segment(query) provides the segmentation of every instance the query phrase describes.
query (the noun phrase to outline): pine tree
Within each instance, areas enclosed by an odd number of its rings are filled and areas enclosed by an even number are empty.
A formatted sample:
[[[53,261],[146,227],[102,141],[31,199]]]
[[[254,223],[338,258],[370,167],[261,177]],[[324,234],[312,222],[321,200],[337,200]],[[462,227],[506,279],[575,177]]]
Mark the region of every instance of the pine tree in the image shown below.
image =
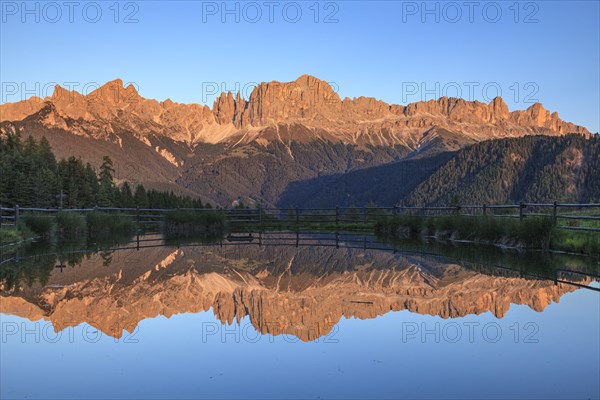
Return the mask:
[[[96,205],[98,201],[99,185],[97,176],[95,171],[91,164],[87,163],[85,169],[85,185],[88,189],[89,197],[85,205],[87,207],[92,207]]]
[[[130,187],[128,183],[129,182],[124,182],[120,190],[120,206],[123,207],[127,208],[131,208],[135,206],[134,198]]]
[[[149,208],[149,201],[148,196],[145,189],[143,185],[138,185],[136,188],[134,195],[134,202],[137,207],[142,208]]]
[[[114,170],[112,160],[108,156],[104,156],[102,164],[100,168],[99,181],[99,190],[97,199],[99,205],[103,207],[107,207],[114,206],[116,202],[115,193],[115,188],[113,180],[113,176]]]
[[[37,153],[42,166],[53,171],[56,167],[56,159],[53,153],[50,145],[46,138],[42,137],[38,144]]]

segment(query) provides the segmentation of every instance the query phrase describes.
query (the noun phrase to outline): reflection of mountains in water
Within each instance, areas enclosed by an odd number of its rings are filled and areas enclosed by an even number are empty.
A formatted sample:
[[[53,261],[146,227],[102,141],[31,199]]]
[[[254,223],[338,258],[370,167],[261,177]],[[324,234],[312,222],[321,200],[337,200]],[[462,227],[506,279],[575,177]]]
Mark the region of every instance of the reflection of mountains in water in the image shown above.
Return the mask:
[[[451,261],[446,258],[372,250],[315,246],[257,246],[253,245],[217,246],[188,246],[179,248],[162,246],[89,254],[81,260],[78,267],[55,268],[55,258],[38,257],[32,265],[46,272],[40,283],[26,275],[22,281],[10,275],[10,265],[3,265],[1,312],[14,314],[34,320],[44,318],[52,321],[57,330],[87,322],[111,336],[121,337],[122,329],[131,332],[142,319],[184,313],[196,313],[212,309],[216,317],[224,323],[238,322],[247,316],[258,331],[264,334],[292,334],[305,341],[313,340],[327,334],[343,316],[365,319],[400,310],[451,318],[490,311],[499,318],[503,317],[512,303],[526,305],[539,312],[552,302],[558,302],[561,296],[578,288],[561,280],[527,279],[522,272]],[[575,274],[568,279],[584,285],[590,282],[590,277]],[[50,268],[39,267],[45,262]]]

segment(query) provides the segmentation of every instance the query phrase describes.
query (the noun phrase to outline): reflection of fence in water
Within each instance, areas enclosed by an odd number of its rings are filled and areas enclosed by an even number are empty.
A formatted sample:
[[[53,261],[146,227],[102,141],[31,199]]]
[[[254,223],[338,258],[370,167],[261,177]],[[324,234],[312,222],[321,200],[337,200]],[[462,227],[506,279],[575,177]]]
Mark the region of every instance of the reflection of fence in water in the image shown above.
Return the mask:
[[[447,261],[456,262],[465,268],[488,275],[552,281],[556,284],[561,283],[600,292],[600,288],[579,283],[584,280],[600,281],[600,274],[597,266],[590,270],[578,270],[559,268],[548,268],[541,273],[524,266],[523,254],[516,254],[517,259],[523,261],[518,263],[518,267],[504,266],[494,262],[489,263],[480,259],[466,261],[420,247],[416,249],[408,249],[393,242],[389,243],[379,241],[372,235],[348,232],[335,232],[331,233],[287,231],[267,232],[258,231],[250,233],[232,233],[218,242],[204,243],[199,242],[181,243],[175,245],[166,243],[161,235],[137,236],[134,240],[123,245],[109,248],[73,249],[59,254],[63,258],[75,255],[100,253],[105,252],[118,252],[131,251],[135,252],[145,249],[168,247],[178,248],[209,247],[224,247],[231,246],[238,247],[247,246],[270,247],[333,247],[343,249],[371,250],[392,252],[401,256],[423,257],[434,258],[440,261]],[[49,252],[22,256],[18,254],[10,259],[0,260],[0,265],[11,262],[16,263],[32,258],[39,258],[51,256],[59,256],[57,252]],[[142,261],[136,257],[132,257],[131,261]]]

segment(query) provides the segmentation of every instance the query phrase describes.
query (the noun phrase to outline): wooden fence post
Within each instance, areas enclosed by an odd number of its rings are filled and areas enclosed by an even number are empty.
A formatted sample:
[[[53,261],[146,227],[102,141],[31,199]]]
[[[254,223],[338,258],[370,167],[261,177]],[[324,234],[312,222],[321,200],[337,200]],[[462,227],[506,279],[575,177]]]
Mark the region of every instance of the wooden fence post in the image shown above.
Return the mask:
[[[18,224],[19,218],[19,205],[15,205],[15,211],[14,222],[15,227],[16,229]]]
[[[486,216],[487,214],[487,205],[485,204],[484,203],[482,207],[483,211],[483,216]]]
[[[335,213],[335,221],[336,225],[338,224],[339,220],[339,206],[336,206]]]
[[[557,224],[557,210],[558,204],[557,206],[557,201],[554,201],[553,206],[553,218],[554,224]]]
[[[140,215],[139,206],[136,206],[136,217],[138,228],[140,227]]]
[[[521,202],[519,205],[519,217],[520,221],[522,221],[524,217],[524,214],[525,204]]]

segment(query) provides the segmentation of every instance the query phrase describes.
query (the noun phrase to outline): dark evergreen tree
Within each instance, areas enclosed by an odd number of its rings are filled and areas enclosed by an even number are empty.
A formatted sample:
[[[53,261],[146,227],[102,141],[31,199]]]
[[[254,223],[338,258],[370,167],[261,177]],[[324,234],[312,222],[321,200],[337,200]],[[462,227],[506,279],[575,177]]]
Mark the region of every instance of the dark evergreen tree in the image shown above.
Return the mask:
[[[148,196],[145,189],[143,185],[138,185],[136,188],[134,195],[134,201],[137,207],[142,208],[148,208],[149,206]]]
[[[97,199],[98,205],[104,207],[109,207],[116,204],[118,199],[116,188],[113,179],[114,170],[112,160],[108,156],[104,156],[102,164],[100,168],[99,181],[99,189]]]
[[[124,182],[121,187],[120,190],[120,206],[126,208],[130,208],[135,207],[135,203],[133,195],[130,186],[128,182]]]

